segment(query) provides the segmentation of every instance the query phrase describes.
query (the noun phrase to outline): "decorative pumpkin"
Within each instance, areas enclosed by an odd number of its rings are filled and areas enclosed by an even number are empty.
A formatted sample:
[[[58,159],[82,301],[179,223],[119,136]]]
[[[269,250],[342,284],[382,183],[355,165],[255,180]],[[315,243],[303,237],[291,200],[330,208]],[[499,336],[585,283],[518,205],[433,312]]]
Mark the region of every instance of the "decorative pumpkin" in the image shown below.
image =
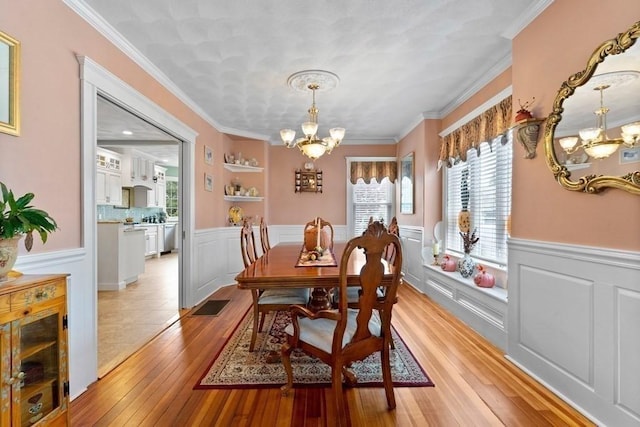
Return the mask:
[[[450,272],[455,272],[456,270],[456,261],[452,259],[447,255],[445,255],[442,260],[441,264],[441,268],[445,271]]]
[[[482,265],[477,265],[478,273],[474,277],[474,282],[477,286],[487,288],[492,288],[495,284],[495,277],[487,271]]]
[[[304,233],[304,247],[307,252],[313,251],[317,246],[317,227],[308,227]],[[320,237],[320,247],[324,249],[329,245],[330,239],[328,234],[326,230],[321,230]]]
[[[464,209],[459,212],[458,219],[458,225],[461,232],[465,233],[469,232],[470,228],[470,215],[471,215],[470,211]]]

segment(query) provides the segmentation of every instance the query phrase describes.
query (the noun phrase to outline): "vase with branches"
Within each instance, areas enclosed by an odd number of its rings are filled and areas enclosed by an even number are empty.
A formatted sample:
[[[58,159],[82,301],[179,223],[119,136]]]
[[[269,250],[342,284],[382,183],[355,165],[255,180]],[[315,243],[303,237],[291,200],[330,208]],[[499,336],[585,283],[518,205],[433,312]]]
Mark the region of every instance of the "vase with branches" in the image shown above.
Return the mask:
[[[477,235],[477,229],[474,229],[471,233],[468,231],[459,233],[461,237],[463,242],[464,256],[458,260],[458,270],[463,277],[468,278],[474,274],[475,270],[475,263],[473,259],[470,254],[476,244],[479,240],[479,237]]]

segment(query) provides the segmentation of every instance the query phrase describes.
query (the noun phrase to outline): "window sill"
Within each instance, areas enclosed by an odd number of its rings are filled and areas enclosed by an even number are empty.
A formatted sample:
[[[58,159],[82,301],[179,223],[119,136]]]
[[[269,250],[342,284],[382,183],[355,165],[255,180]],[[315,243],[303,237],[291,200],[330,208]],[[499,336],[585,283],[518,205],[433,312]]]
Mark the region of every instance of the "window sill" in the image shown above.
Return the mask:
[[[495,286],[491,288],[485,288],[477,286],[471,278],[463,278],[459,272],[444,272],[440,266],[427,264],[423,264],[423,266],[431,271],[437,276],[450,281],[453,281],[467,288],[471,288],[475,291],[490,297],[501,302],[507,303],[508,299],[508,293],[507,289]]]

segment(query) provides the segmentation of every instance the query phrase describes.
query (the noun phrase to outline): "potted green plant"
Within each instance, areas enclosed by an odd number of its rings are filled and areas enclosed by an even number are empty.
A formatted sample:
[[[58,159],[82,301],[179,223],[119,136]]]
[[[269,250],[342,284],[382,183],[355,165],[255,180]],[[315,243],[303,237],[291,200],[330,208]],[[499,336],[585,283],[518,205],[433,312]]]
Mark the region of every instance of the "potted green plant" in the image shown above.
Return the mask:
[[[18,243],[21,238],[25,237],[24,245],[29,252],[33,245],[33,235],[34,231],[38,233],[43,243],[47,241],[48,234],[55,231],[57,227],[55,220],[46,212],[29,205],[36,195],[32,193],[27,193],[16,199],[12,191],[8,189],[4,183],[0,182],[2,197],[0,204],[0,281],[7,279],[7,275],[11,270],[17,259]]]

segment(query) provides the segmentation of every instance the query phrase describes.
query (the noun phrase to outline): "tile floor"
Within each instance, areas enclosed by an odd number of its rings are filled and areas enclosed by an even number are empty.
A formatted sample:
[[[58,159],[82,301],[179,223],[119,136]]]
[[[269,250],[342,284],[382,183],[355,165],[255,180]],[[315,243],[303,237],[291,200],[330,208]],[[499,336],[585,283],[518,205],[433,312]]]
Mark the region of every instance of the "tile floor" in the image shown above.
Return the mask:
[[[178,253],[164,254],[159,258],[148,258],[145,264],[145,273],[136,281],[120,291],[106,291],[98,292],[98,377],[101,378],[131,355],[172,323],[180,317],[178,298]]]

